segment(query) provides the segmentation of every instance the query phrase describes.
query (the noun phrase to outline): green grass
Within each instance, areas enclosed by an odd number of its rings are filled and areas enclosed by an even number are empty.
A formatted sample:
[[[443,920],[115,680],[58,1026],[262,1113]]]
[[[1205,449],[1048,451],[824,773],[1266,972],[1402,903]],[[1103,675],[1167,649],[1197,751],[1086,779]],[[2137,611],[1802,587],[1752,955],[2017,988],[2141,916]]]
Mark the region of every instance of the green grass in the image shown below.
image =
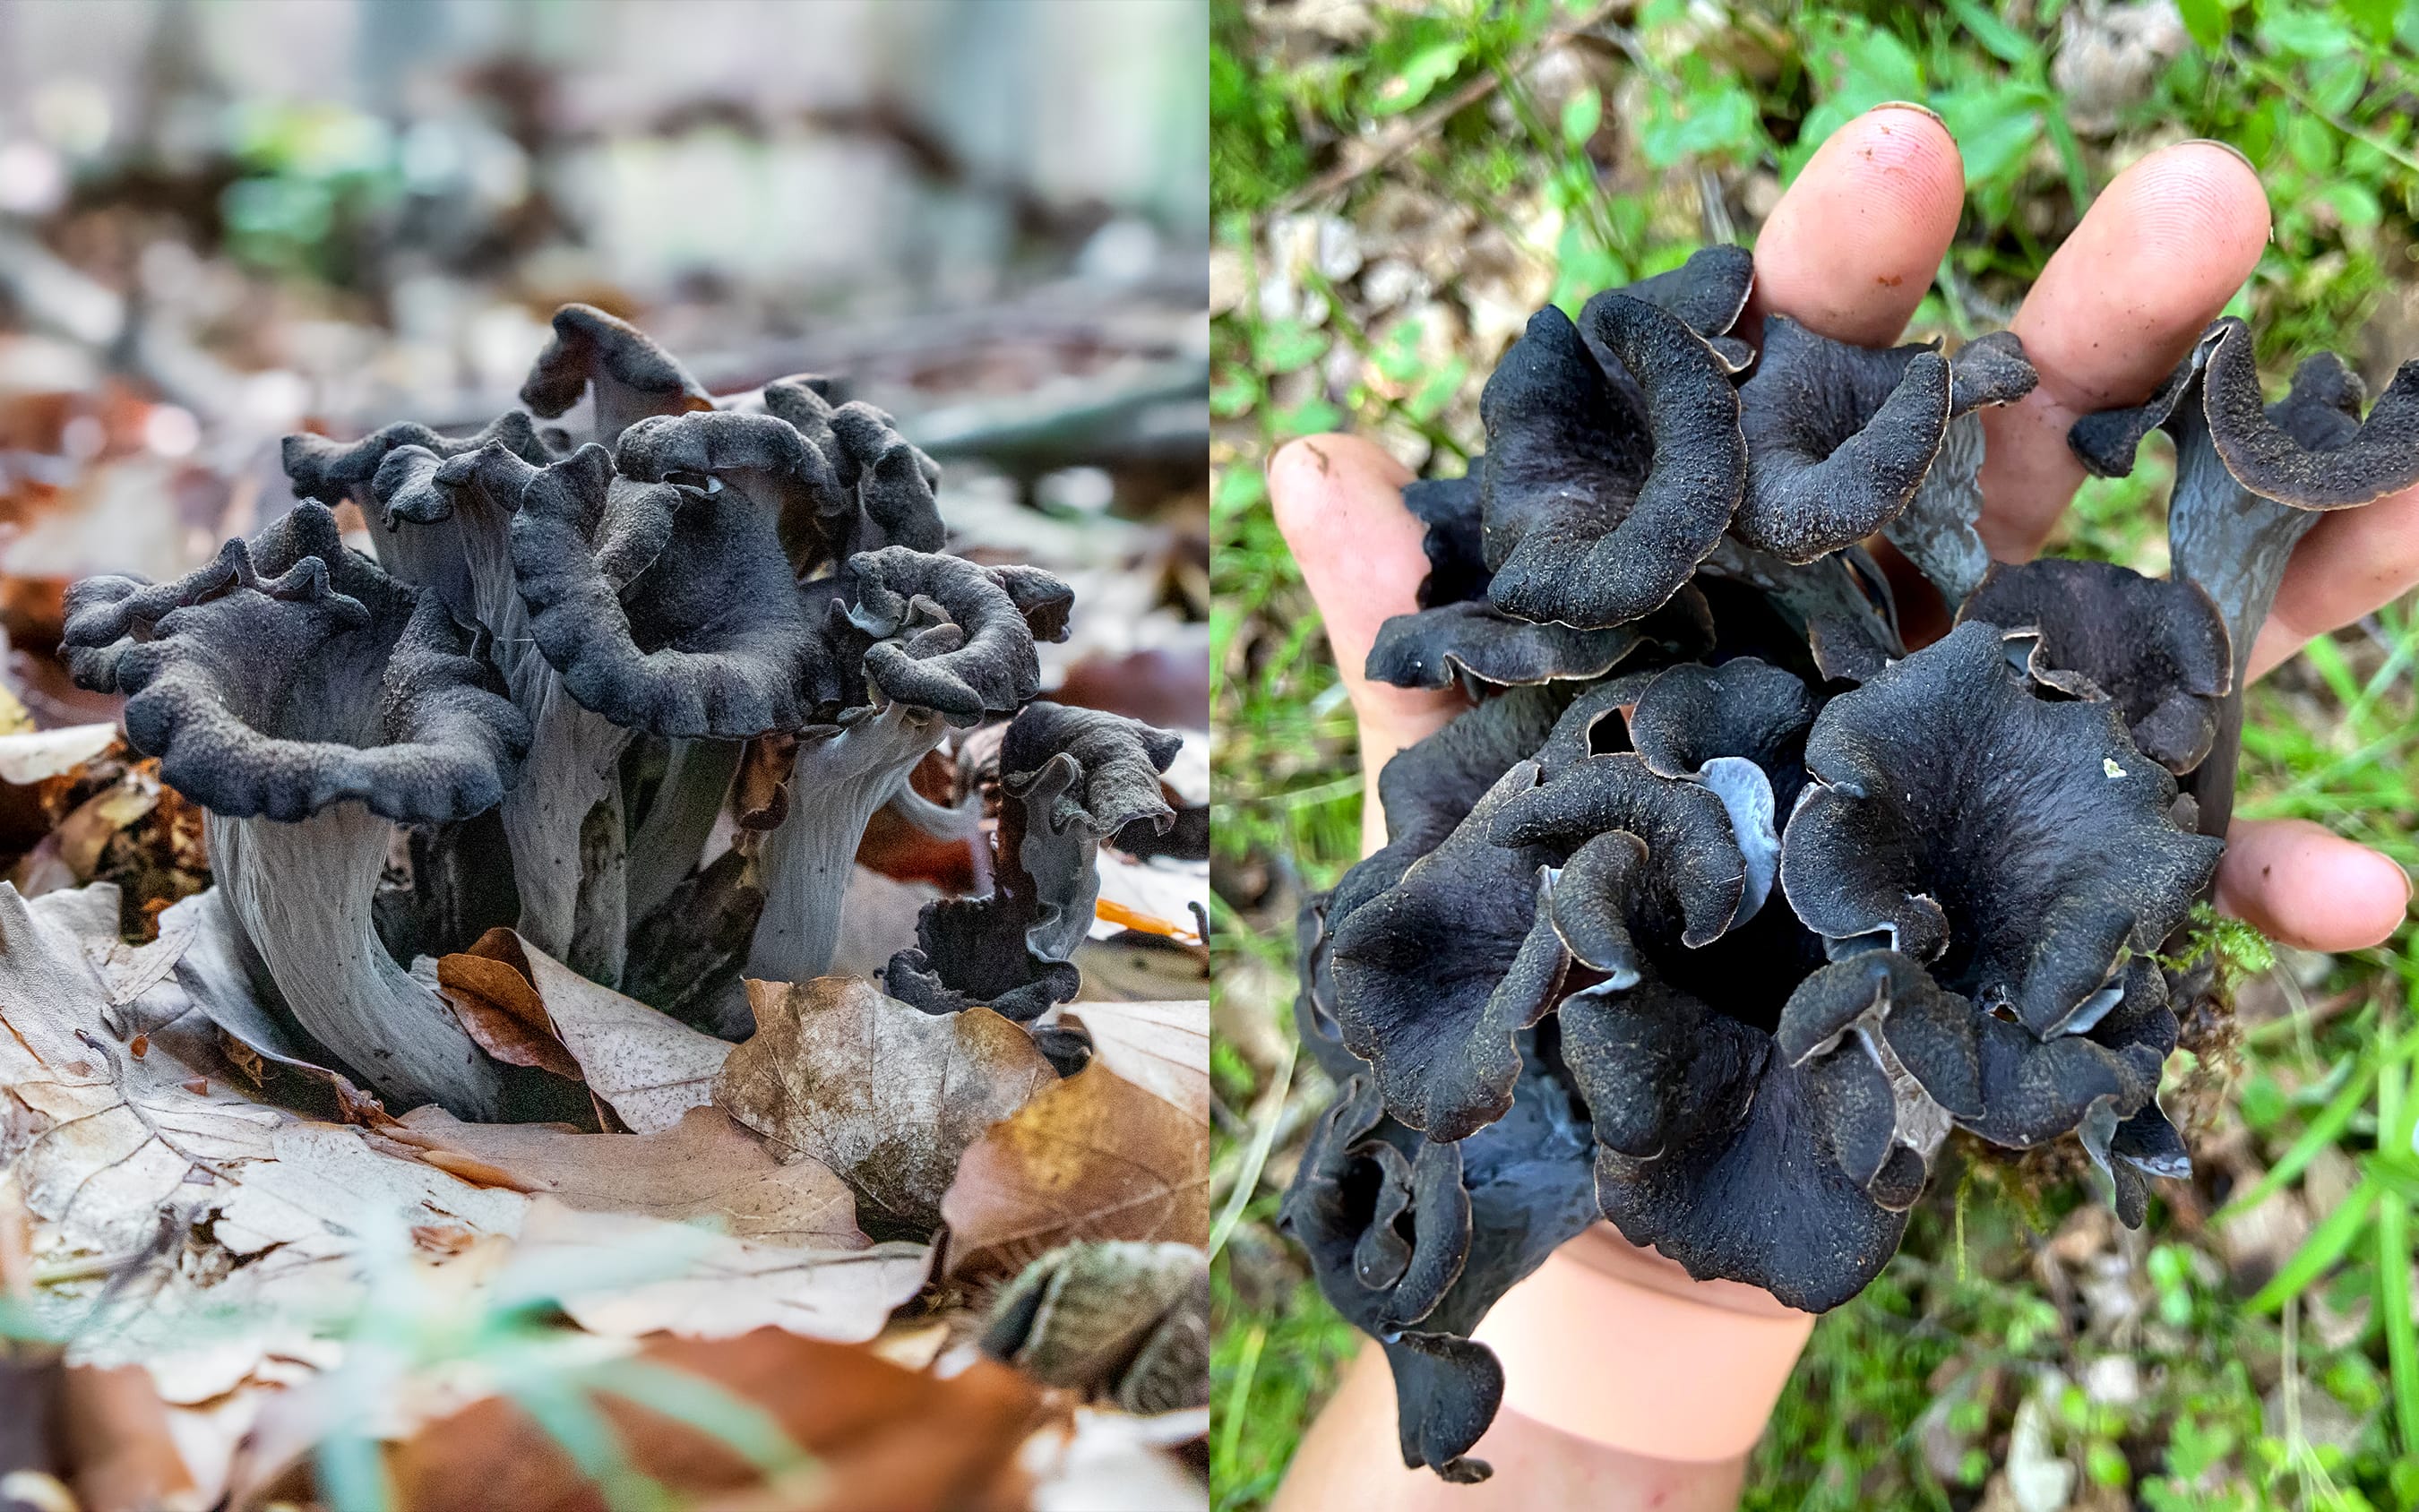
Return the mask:
[[[2146,144],[2196,134],[2235,141],[2255,160],[2276,208],[2274,239],[2234,311],[2250,318],[2270,362],[2322,347],[2362,355],[2365,324],[2419,275],[2419,164],[2411,119],[2419,85],[2419,4],[2187,0],[2192,43],[2119,117],[2115,148],[2073,134],[2052,69],[2062,3],[1694,7],[1647,0],[1623,26],[1591,26],[1600,84],[1548,110],[1526,71],[1554,32],[1596,21],[1595,6],[1512,1],[1374,12],[1370,35],[1351,47],[1252,30],[1239,4],[1213,12],[1213,181],[1221,247],[1256,289],[1279,207],[1355,216],[1388,188],[1407,186],[1474,214],[1543,269],[1558,303],[1672,264],[1703,238],[1699,174],[1738,191],[1757,172],[1786,181],[1832,126],[1882,99],[1920,99],[1944,114],[1962,142],[1971,180],[1964,224],[1916,319],[1916,334],[1966,335],[1999,325],[2090,193]],[[2045,1288],[2033,1259],[2090,1196],[2079,1183],[1951,1163],[1937,1175],[1901,1256],[1865,1295],[1822,1320],[1753,1463],[1748,1507],[1969,1507],[2004,1457],[2017,1413],[2117,1501],[2152,1509],[2419,1508],[2419,1371],[2408,1260],[2419,1179],[2419,948],[2408,928],[2385,948],[2342,957],[2302,997],[2348,1011],[2295,1012],[2170,1067],[2170,1099],[2218,1131],[2244,1130],[2275,1188],[2307,1194],[2322,1220],[2263,1286],[2236,1287],[2224,1267],[2227,1230],[2157,1207],[2135,1253],[2145,1312],[2120,1344],[2091,1330]],[[1443,365],[1420,361],[1421,329],[1398,316],[1364,326],[1345,297],[1318,322],[1264,319],[1251,296],[1213,323],[1217,843],[1221,867],[1327,887],[1357,855],[1361,795],[1348,709],[1312,606],[1268,514],[1260,464],[1286,438],[1339,425],[1410,440],[1448,476],[1476,446],[1473,391],[1496,354],[1461,343]],[[2408,598],[2316,647],[2253,692],[2244,738],[2242,813],[2311,818],[2419,867],[2419,607]],[[1260,1506],[1355,1335],[1278,1257],[1271,1194],[1253,1197],[1218,1268],[1212,1458],[1221,1508]],[[2164,571],[2164,451],[2132,477],[2087,486],[2054,549]],[[1439,120],[1408,152],[1318,205],[1287,204],[1350,141],[1365,139],[1491,78],[1497,101]],[[1226,908],[1216,941],[1227,963],[1286,961],[1291,918]],[[1268,1090],[1237,1057],[1221,1065],[1222,1170]],[[2088,1400],[2081,1377],[2108,1353],[2130,1357],[2141,1390],[2123,1405]],[[1360,359],[1337,382],[1339,343]]]

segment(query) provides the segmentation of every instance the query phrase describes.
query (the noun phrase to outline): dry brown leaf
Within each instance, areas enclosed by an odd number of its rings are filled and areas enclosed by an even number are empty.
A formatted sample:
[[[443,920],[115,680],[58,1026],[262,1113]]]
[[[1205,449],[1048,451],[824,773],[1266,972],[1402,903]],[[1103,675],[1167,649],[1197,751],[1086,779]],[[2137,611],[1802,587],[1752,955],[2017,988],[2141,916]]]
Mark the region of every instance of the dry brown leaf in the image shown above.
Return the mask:
[[[759,1031],[731,1056],[714,1093],[718,1106],[768,1139],[823,1163],[843,1177],[874,1210],[866,1220],[925,1232],[939,1221],[941,1201],[966,1149],[1056,1077],[1025,1030],[986,1008],[935,1016],[888,997],[862,979],[826,976],[801,984],[747,982]]]
[[[673,1128],[686,1110],[711,1102],[714,1082],[732,1046],[617,992],[594,983],[529,945],[511,929],[492,929],[467,951],[438,963],[440,983],[450,967],[459,980],[482,981],[478,994],[490,1004],[503,979],[486,968],[465,965],[464,957],[500,964],[523,981],[541,1006],[546,1021],[594,1095],[633,1133],[645,1134]],[[475,1012],[465,1024],[481,1017],[495,1031],[496,1020]]]
[[[557,1037],[537,989],[518,966],[504,960],[468,952],[446,956],[438,963],[439,989],[474,1041],[492,1057],[511,1064],[539,1068],[575,1081],[583,1079],[579,1066]]]
[[[1206,1128],[1210,1119],[1210,1007],[1203,1001],[1131,1003],[1082,1002],[1068,1006],[1063,1016],[1079,1021],[1089,1033],[1097,1061],[1124,1079],[1156,1094]]]
[[[671,1129],[642,1135],[573,1133],[558,1125],[470,1124],[430,1104],[408,1114],[398,1134],[408,1140],[478,1158],[574,1209],[626,1212],[672,1222],[714,1218],[740,1239],[809,1248],[860,1249],[871,1242],[856,1227],[855,1200],[845,1184],[826,1167],[808,1159],[783,1164],[761,1141],[716,1107],[693,1108]]]
[[[130,768],[116,782],[83,803],[63,819],[55,831],[59,857],[80,883],[89,881],[109,841],[147,815],[159,805],[162,788],[156,771]]]
[[[71,1485],[85,1512],[153,1512],[195,1489],[193,1479],[170,1433],[168,1414],[148,1371],[137,1365],[104,1368],[71,1365],[65,1371],[58,1401],[59,1421]]]
[[[1040,1390],[1007,1367],[981,1361],[948,1380],[890,1365],[864,1348],[823,1343],[766,1330],[719,1341],[654,1340],[639,1355],[648,1364],[698,1375],[766,1410],[813,1462],[809,1472],[773,1501],[714,1498],[700,1506],[779,1508],[789,1512],[978,1512],[1025,1505],[1025,1477],[1016,1465],[1017,1450],[1049,1412]],[[551,1437],[502,1398],[488,1398],[427,1427],[388,1451],[388,1466],[399,1505],[410,1512],[592,1512],[607,1505]],[[687,1498],[721,1492],[744,1497],[763,1481],[751,1465],[718,1440],[609,1396],[596,1398],[634,1467]]]
[[[1163,1099],[1096,1063],[1042,1091],[967,1150],[941,1207],[950,1231],[949,1275],[1010,1274],[1056,1245],[1076,1240],[1107,1239],[1206,1243],[1209,1215],[1207,1128]]]
[[[853,1249],[789,1246],[743,1239],[704,1227],[619,1212],[579,1211],[545,1196],[532,1200],[514,1255],[495,1283],[505,1294],[559,1296],[565,1312],[584,1329],[605,1336],[636,1337],[656,1333],[721,1338],[769,1326],[808,1336],[856,1343],[878,1335],[891,1312],[919,1292],[930,1272],[932,1251],[926,1245],[892,1242]]]

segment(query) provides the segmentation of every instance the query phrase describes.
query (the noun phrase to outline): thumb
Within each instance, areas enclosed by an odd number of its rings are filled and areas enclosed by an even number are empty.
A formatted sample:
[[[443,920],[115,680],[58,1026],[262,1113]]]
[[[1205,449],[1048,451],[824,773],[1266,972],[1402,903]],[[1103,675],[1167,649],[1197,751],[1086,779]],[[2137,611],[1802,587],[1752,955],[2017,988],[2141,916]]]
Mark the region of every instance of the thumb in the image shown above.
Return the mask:
[[[1364,854],[1384,843],[1383,815],[1376,799],[1376,774],[1395,752],[1433,733],[1469,705],[1457,691],[1409,689],[1369,681],[1365,670],[1368,654],[1383,620],[1416,609],[1417,588],[1429,568],[1424,546],[1425,527],[1403,506],[1401,490],[1413,474],[1372,442],[1351,436],[1322,435],[1291,441],[1271,457],[1268,471],[1272,514],[1319,609],[1345,688],[1356,713],[1364,781]]]

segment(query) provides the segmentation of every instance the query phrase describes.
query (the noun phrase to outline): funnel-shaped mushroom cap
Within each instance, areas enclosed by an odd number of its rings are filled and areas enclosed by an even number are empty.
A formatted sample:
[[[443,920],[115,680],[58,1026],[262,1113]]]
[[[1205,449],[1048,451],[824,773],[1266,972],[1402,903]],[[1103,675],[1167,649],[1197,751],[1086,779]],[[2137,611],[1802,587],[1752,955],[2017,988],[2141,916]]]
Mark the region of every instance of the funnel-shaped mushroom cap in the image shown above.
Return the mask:
[[[946,536],[934,498],[940,471],[934,460],[906,440],[889,413],[857,400],[835,406],[810,381],[793,378],[766,385],[763,397],[766,411],[791,424],[813,446],[831,460],[837,480],[855,506],[836,514],[826,509],[824,525],[828,553],[836,560],[856,552],[893,544],[925,551],[939,551]]]
[[[1163,830],[1175,818],[1158,780],[1181,747],[1180,735],[1105,712],[1037,701],[1019,713],[1003,738],[998,766],[1008,805],[999,832],[999,870],[994,893],[984,898],[942,900],[927,905],[918,918],[918,947],[894,954],[885,973],[894,994],[929,1012],[954,1011],[979,1002],[1016,1020],[1029,1019],[1076,992],[1081,978],[1067,963],[1089,932],[1098,901],[1098,849],[1102,840],[1140,822]]]
[[[865,672],[886,699],[940,712],[953,724],[965,727],[1021,707],[1040,687],[1035,625],[1063,629],[1071,590],[1038,569],[993,569],[958,558],[891,547],[850,558],[850,572],[859,594],[847,617],[857,629],[877,639],[864,656]]]
[[[1701,336],[1709,339],[1727,335],[1736,325],[1752,287],[1753,257],[1749,248],[1732,244],[1718,244],[1698,250],[1680,267],[1595,296],[1588,303],[1623,297],[1645,302],[1674,316]],[[1581,329],[1591,329],[1582,310]]]
[[[2097,562],[2043,558],[2024,564],[1997,564],[1960,610],[1960,620],[1987,623],[2030,642],[2026,668],[2038,682],[2075,698],[2115,701],[2138,748],[2178,776],[2188,773],[2207,756],[2217,733],[2221,702],[2232,685],[2232,654],[2226,626],[2208,594],[2191,583],[2148,579],[2125,567]]]
[[[1656,649],[1670,656],[1699,656],[1713,645],[1713,625],[1702,595],[1685,583],[1665,605],[1637,621],[1599,629],[1579,629],[1559,623],[1537,623],[1509,616],[1480,601],[1456,602],[1386,619],[1373,643],[1365,669],[1370,679],[1401,687],[1439,689],[1463,683],[1503,687],[1598,678],[1634,656]]]
[[[1382,1339],[1395,1381],[1402,1452],[1407,1467],[1425,1465],[1451,1482],[1484,1480],[1490,1467],[1464,1457],[1493,1419],[1503,1387],[1502,1371],[1490,1351],[1468,1337],[1497,1301],[1563,1243],[1596,1221],[1585,1111],[1574,1102],[1547,1032],[1523,1033],[1518,1052],[1527,1065],[1508,1115],[1457,1144],[1430,1143],[1384,1115],[1373,1085],[1348,1076],[1336,1107],[1317,1126],[1279,1219],[1303,1246],[1321,1290],[1346,1318]]]
[[[572,302],[558,309],[552,320],[553,335],[535,362],[520,392],[520,400],[541,418],[559,418],[593,390],[595,414],[593,440],[611,446],[628,425],[644,417],[714,409],[711,395],[679,363],[637,328],[594,307]]]
[[[830,649],[810,625],[778,545],[775,517],[742,490],[640,481],[617,475],[604,448],[592,445],[547,468],[531,469],[499,448],[446,463],[439,475],[473,480],[517,501],[509,532],[513,569],[537,647],[577,702],[622,727],[666,736],[740,739],[800,725],[844,692]]]
[[[332,505],[349,500],[359,502],[393,452],[414,448],[439,460],[482,450],[494,443],[535,467],[552,460],[526,411],[509,410],[473,435],[450,439],[418,424],[403,423],[388,426],[348,443],[340,443],[312,433],[287,435],[281,445],[283,465],[297,497]],[[409,516],[422,520],[443,517],[439,512]],[[441,498],[433,501],[439,510],[445,506]]]
[[[1735,394],[1722,363],[1683,320],[1639,300],[1612,296],[1587,307],[1589,342],[1557,309],[1541,310],[1489,379],[1480,401],[1488,438],[1484,472],[1484,549],[1494,575],[1487,591],[1494,607],[1517,618],[1596,629],[1638,619],[1667,602],[1714,548],[1738,501],[1747,471]],[[1617,380],[1589,350],[1591,341],[1621,365]]]
[[[526,720],[498,691],[437,598],[421,594],[346,548],[328,508],[306,502],[247,543],[231,540],[212,563],[176,582],[150,586],[128,578],[90,578],[70,589],[64,640],[72,671],[83,686],[128,694],[125,719],[131,741],[161,759],[162,778],[191,799],[220,814],[297,820],[348,799],[399,823],[459,820],[497,804],[511,782],[530,738]]]
[[[1745,543],[1789,562],[1802,563],[1857,542],[1896,519],[1910,504],[1941,446],[1951,412],[1950,363],[1928,345],[1875,350],[1830,340],[1781,316],[1765,317],[1762,361],[1739,392],[1740,422],[1747,448],[1747,487],[1733,528]]]
[[[2214,868],[2222,843],[2179,831],[2167,815],[2177,795],[2173,778],[2136,750],[2110,703],[2046,702],[2032,695],[2007,663],[1997,627],[1971,622],[1823,708],[1805,751],[1811,780],[1783,833],[1780,880],[1795,914],[1835,943],[1879,938],[1925,965],[1943,984],[1994,1011],[2005,1006],[2038,1037],[2057,1031],[2098,993],[2125,951],[2153,951],[2182,920]]]
[[[1489,836],[1506,804],[1534,781],[1535,768],[1526,763],[1514,766],[1437,849],[1410,864],[1394,887],[1364,903],[1336,924],[1331,964],[1335,1012],[1347,1047],[1372,1067],[1392,1116],[1437,1139],[1459,1139],[1504,1114],[1520,1071],[1513,1038],[1548,1011],[1568,960],[1551,929],[1537,918],[1543,850],[1500,846]]]
[[[2196,415],[2208,429],[2216,456],[2244,490],[2298,509],[2323,511],[2356,506],[2419,483],[2419,361],[2405,363],[2365,420],[2360,415],[2365,393],[2356,374],[2331,353],[2307,358],[2294,376],[2291,396],[2273,406],[2265,405],[2251,332],[2243,320],[2226,316],[2212,324],[2186,358],[2144,405],[2085,415],[2070,429],[2069,444],[2088,470],[2103,477],[2130,473],[2140,442],[2154,428],[2182,429]]]

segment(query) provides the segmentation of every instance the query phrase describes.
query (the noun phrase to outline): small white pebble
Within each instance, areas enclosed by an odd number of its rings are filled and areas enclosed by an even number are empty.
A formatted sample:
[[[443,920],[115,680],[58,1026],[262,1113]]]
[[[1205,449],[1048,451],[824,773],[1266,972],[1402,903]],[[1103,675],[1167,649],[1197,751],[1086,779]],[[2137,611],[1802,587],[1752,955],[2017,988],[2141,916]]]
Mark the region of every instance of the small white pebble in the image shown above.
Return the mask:
[[[2104,774],[2111,779],[2119,779],[2125,776],[2125,769],[2113,759],[2103,758],[2103,765]]]

